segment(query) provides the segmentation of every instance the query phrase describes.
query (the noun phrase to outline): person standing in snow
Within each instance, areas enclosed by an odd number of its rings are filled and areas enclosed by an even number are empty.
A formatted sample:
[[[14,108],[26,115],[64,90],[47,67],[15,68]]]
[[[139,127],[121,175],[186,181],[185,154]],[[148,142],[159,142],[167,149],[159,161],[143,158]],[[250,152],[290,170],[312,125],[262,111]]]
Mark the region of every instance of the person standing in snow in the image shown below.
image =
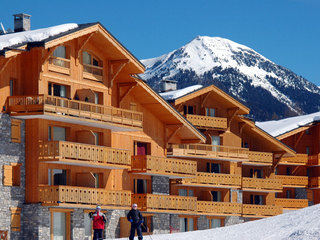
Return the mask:
[[[141,227],[142,222],[143,224],[143,219],[142,215],[138,209],[137,208],[137,204],[133,204],[132,207],[132,208],[127,215],[127,218],[130,223],[131,221],[131,226],[129,240],[134,240],[135,230],[137,230],[138,239],[141,240],[143,239]]]
[[[94,231],[93,240],[102,240],[103,238],[103,231],[105,226],[106,220],[106,216],[101,211],[101,207],[99,206],[97,206],[95,212],[91,212],[89,213],[89,217],[92,219],[93,223],[93,227]]]

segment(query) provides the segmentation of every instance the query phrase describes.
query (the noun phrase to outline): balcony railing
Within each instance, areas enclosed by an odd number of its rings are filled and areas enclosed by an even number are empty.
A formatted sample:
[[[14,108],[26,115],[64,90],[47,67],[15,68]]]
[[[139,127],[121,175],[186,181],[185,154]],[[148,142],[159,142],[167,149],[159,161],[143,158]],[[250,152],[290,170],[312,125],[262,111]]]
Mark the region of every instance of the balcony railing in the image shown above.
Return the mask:
[[[165,175],[173,177],[192,177],[196,175],[197,171],[197,164],[195,161],[175,159],[169,158],[152,156],[146,155],[140,156],[132,156],[132,164],[131,171],[137,173],[146,173],[152,175]]]
[[[271,192],[282,192],[283,189],[282,184],[282,180],[278,179],[274,179],[266,178],[268,179],[254,178],[244,178],[246,177],[242,178],[242,189],[245,191],[252,191]]]
[[[51,72],[52,71],[65,74],[70,74],[70,59],[61,58],[59,57],[51,56],[49,59],[49,63],[48,68]]]
[[[307,187],[308,185],[308,177],[306,176],[295,176],[279,175],[275,175],[276,179],[278,179],[282,180],[283,187],[296,187],[298,188],[303,187]]]
[[[230,188],[240,188],[241,186],[241,177],[240,175],[236,175],[217,173],[210,173],[198,172],[196,177],[194,178],[185,179],[177,181],[178,184],[186,185],[190,186],[209,187]]]
[[[290,209],[297,209],[301,208],[308,207],[308,199],[296,199],[280,198],[276,198],[275,200],[275,204],[283,208]]]
[[[226,159],[232,161],[239,161],[248,160],[248,154],[249,150],[245,148],[232,147],[226,146],[215,145],[201,144],[170,144],[168,150],[168,155],[176,156],[202,158],[209,158],[222,159],[220,160]]]
[[[315,154],[317,155],[312,155],[308,157],[308,165],[315,166],[319,166],[320,164],[320,154]]]
[[[124,150],[86,144],[69,142],[63,141],[47,141],[39,143],[39,159],[49,161],[60,161],[64,162],[65,159],[78,161],[80,164],[82,163],[95,165],[96,164],[107,166],[109,166],[112,168],[130,168],[131,164],[131,152],[128,150]]]
[[[242,212],[242,204],[238,203],[222,202],[201,201],[200,201],[198,201],[197,204],[197,209],[199,213],[210,214],[225,216],[229,216],[231,215],[236,216],[240,216]]]
[[[306,165],[308,162],[308,155],[306,154],[296,154],[296,156],[290,157],[282,157],[279,163],[279,164],[286,165]]]
[[[139,207],[142,211],[162,212],[191,213],[197,213],[197,197],[188,197],[180,196],[166,195],[144,194],[132,194],[132,202],[137,203]]]
[[[278,215],[281,214],[282,214],[282,209],[280,206],[266,205],[261,205],[247,204],[243,204],[242,207],[242,211],[243,217],[247,217],[260,218]]]
[[[74,100],[54,96],[44,95],[34,95],[32,96],[11,96],[7,98],[6,107],[6,111],[12,115],[29,115],[45,113],[56,114],[62,116],[74,117],[102,123],[108,123],[118,125],[142,128],[142,113],[134,111],[118,108]]]
[[[77,204],[96,205],[98,204],[102,206],[114,207],[125,208],[129,208],[131,204],[131,192],[122,190],[109,190],[90,188],[83,187],[65,186],[39,186],[39,202],[47,204]]]
[[[312,188],[320,188],[320,177],[311,177],[309,180],[309,187]]]
[[[186,117],[188,121],[189,121],[194,125],[198,127],[213,128],[226,129],[227,127],[227,118],[215,117],[208,116],[194,115],[187,114]]]
[[[248,161],[244,161],[243,164],[252,165],[256,165],[271,166],[273,162],[273,155],[272,153],[262,152],[253,151],[249,151],[248,154]]]

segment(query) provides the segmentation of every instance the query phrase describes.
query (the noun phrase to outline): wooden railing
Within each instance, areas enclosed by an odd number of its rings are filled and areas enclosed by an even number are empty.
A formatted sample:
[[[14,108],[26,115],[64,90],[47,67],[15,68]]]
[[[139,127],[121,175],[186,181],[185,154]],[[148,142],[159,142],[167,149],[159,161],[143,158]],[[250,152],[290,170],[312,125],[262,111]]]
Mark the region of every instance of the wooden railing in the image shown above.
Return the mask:
[[[320,165],[320,154],[315,154],[317,155],[312,155],[308,157],[308,165]]]
[[[76,117],[88,119],[106,123],[110,123],[142,128],[142,113],[134,111],[118,108],[74,100],[70,100],[66,98],[46,95],[35,95],[31,96],[8,96],[6,104],[6,111],[14,115],[25,114],[29,114],[43,112],[53,113],[66,116]]]
[[[215,128],[226,129],[227,127],[227,118],[215,117],[208,116],[194,115],[187,114],[186,117],[186,119],[192,123],[194,125],[198,127]]]
[[[178,212],[176,213],[183,212],[196,213],[197,209],[197,198],[195,197],[189,197],[179,196],[167,195],[145,194],[133,194],[132,197],[132,203],[137,203],[139,207],[142,211],[153,211],[174,212]]]
[[[242,204],[238,203],[222,202],[202,201],[198,201],[197,204],[197,211],[200,213],[210,214],[225,215],[241,215],[242,211]]]
[[[278,206],[285,208],[293,209],[297,209],[301,208],[308,207],[308,199],[297,199],[279,198],[275,198],[275,204]]]
[[[294,176],[280,175],[276,175],[275,178],[278,179],[282,180],[282,183],[284,187],[288,186],[289,187],[307,187],[308,185],[308,177],[306,176]]]
[[[268,179],[254,178],[247,178],[243,177],[242,180],[242,189],[245,190],[261,191],[265,191],[282,192],[283,189],[282,184],[282,180],[278,179],[274,179],[266,178]]]
[[[81,204],[97,205],[97,204],[105,206],[130,207],[131,203],[131,192],[122,190],[108,190],[92,188],[81,187],[67,186],[39,186],[39,201],[42,203],[54,204],[58,203]]]
[[[8,238],[8,231],[5,231],[1,230],[0,233],[0,240],[7,240]]]
[[[194,178],[185,179],[179,180],[181,184],[185,184],[189,185],[200,186],[205,187],[205,186],[209,187],[213,187],[240,188],[241,186],[241,177],[240,175],[236,175],[217,173],[212,173],[198,172],[196,177]]]
[[[320,188],[320,177],[311,177],[309,180],[309,187],[312,188]]]
[[[242,206],[242,213],[244,217],[264,217],[273,216],[277,215],[282,214],[282,209],[280,206],[266,205],[245,204],[244,204]]]
[[[197,172],[197,164],[195,161],[175,159],[169,158],[152,156],[148,155],[143,155],[139,156],[132,156],[132,163],[131,172],[143,172],[152,174],[175,175],[190,177],[195,176]]]
[[[116,165],[120,165],[124,167],[131,167],[131,152],[128,150],[124,150],[86,144],[69,142],[63,141],[46,141],[39,143],[39,160],[53,160],[68,159],[72,159],[89,163],[96,163]]]
[[[207,158],[228,159],[235,161],[240,161],[247,160],[248,158],[248,154],[249,150],[245,148],[234,147],[226,146],[215,145],[201,144],[170,144],[168,148],[168,155],[179,156],[187,156]]]
[[[70,68],[70,59],[60,58],[62,57],[51,56],[49,59],[49,64],[50,64],[61,67],[66,68]]]
[[[101,82],[103,81],[103,67],[91,65],[85,64],[83,64],[83,77],[91,80],[95,80]]]
[[[246,163],[250,164],[265,165],[272,165],[273,161],[273,154],[271,153],[263,152],[249,151],[248,156],[248,161],[243,162],[244,164]]]
[[[296,156],[290,157],[282,157],[279,163],[279,164],[290,165],[306,165],[308,162],[308,155],[306,154],[296,154]]]

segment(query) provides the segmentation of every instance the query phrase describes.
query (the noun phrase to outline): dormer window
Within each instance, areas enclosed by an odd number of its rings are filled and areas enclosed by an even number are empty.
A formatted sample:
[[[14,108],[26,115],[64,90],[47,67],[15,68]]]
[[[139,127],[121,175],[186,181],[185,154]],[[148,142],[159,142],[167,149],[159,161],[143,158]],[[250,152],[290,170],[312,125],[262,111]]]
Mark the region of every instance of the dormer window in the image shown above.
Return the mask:
[[[66,68],[70,68],[70,57],[67,51],[67,47],[65,46],[58,46],[54,51],[49,61],[49,63],[57,66]]]
[[[86,51],[84,51],[82,56],[83,58],[83,60],[84,72],[94,74],[92,75],[102,76],[103,74],[103,66],[102,61],[92,54]]]

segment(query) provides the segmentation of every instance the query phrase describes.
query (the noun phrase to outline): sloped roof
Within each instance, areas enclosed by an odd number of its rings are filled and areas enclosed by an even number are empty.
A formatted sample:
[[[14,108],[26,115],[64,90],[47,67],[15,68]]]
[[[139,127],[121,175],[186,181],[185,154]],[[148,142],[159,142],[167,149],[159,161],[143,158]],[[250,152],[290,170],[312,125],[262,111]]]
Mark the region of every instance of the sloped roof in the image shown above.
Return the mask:
[[[194,85],[182,89],[176,90],[160,93],[159,94],[161,97],[168,101],[170,101],[174,100],[183,96],[191,93],[203,87],[202,85]]]
[[[320,112],[310,114],[306,115],[287,118],[279,120],[268,121],[264,122],[257,122],[256,125],[274,137],[278,137],[278,138],[282,135],[287,134],[294,131],[296,134],[298,129],[303,128],[303,130],[306,130],[302,127],[304,127],[311,124],[315,122],[319,122],[320,120]]]

